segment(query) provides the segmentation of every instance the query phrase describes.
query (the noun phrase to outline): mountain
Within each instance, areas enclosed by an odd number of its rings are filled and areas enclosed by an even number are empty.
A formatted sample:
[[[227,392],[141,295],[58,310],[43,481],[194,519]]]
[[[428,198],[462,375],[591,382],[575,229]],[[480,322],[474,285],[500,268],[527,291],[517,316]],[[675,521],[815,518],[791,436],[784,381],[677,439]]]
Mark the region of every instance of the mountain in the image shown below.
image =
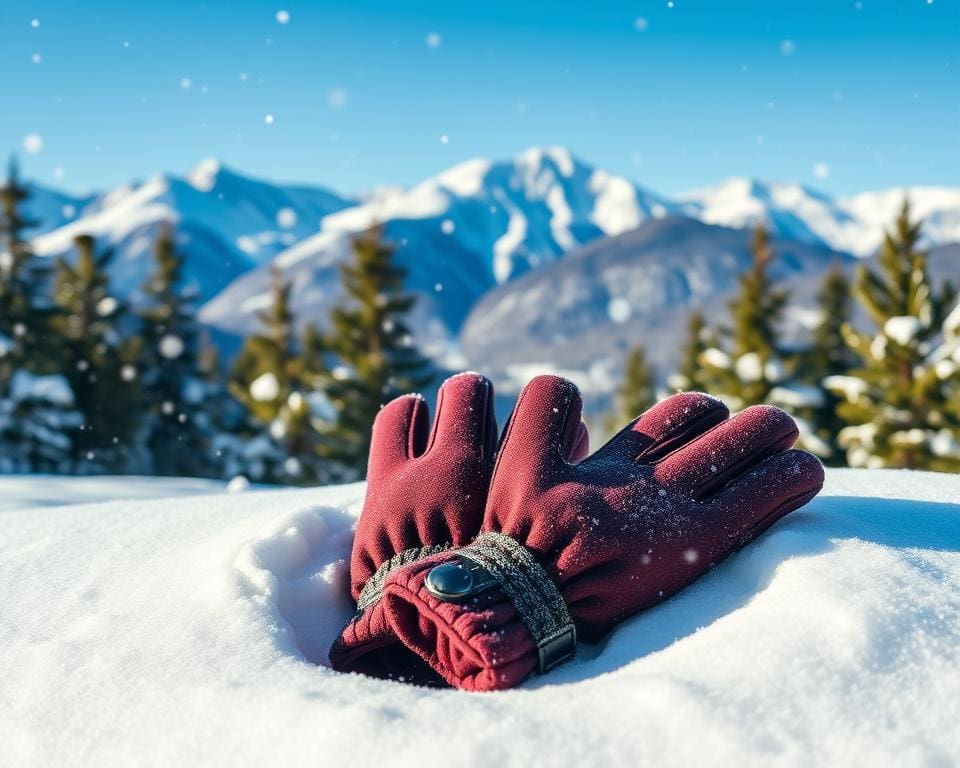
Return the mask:
[[[750,231],[709,225],[693,219],[675,216],[646,222],[633,231],[596,241],[571,252],[564,258],[490,291],[474,306],[462,328],[459,341],[468,363],[491,374],[505,392],[514,391],[539,370],[561,371],[579,383],[595,406],[616,388],[626,350],[638,341],[646,347],[649,359],[662,378],[674,369],[685,332],[686,318],[691,309],[700,308],[714,324],[735,288],[738,275],[751,264]],[[854,257],[816,245],[776,237],[771,244],[777,257],[771,271],[791,288],[797,307],[810,306],[824,271],[834,264],[849,268],[855,261]],[[792,313],[789,324],[795,333],[810,315],[799,310]]]
[[[890,226],[906,195],[911,202],[913,215],[925,219],[924,234],[928,245],[960,241],[960,188],[934,187],[911,187],[863,193],[847,198],[834,199],[796,183],[764,182],[743,178],[732,178],[713,186],[680,195],[678,199],[684,214],[708,223],[738,228],[749,227],[764,222],[781,237],[822,245],[859,256],[870,256],[882,242],[884,228]]]
[[[77,219],[96,198],[96,195],[74,195],[35,183],[27,182],[29,195],[24,205],[25,217],[35,224],[28,232],[34,238],[68,224]]]
[[[455,334],[473,303],[487,290],[554,261],[570,249],[603,236],[622,233],[651,218],[665,215],[676,206],[623,178],[586,165],[561,148],[531,149],[509,161],[471,160],[458,165],[408,190],[385,189],[354,207],[326,216],[321,231],[287,250],[271,262],[240,277],[203,309],[202,320],[222,330],[240,334],[248,330],[266,301],[271,267],[293,282],[293,306],[303,317],[324,321],[328,308],[339,296],[337,265],[348,251],[351,237],[376,223],[384,225],[387,238],[397,245],[398,259],[409,271],[408,286],[423,298],[419,303],[421,341],[438,344]]]
[[[187,276],[204,299],[213,296],[239,275],[269,260],[281,251],[319,229],[321,218],[353,203],[323,188],[276,185],[244,176],[225,167],[215,160],[204,160],[183,178],[167,174],[156,176],[145,182],[122,186],[104,194],[78,200],[58,200],[53,192],[36,188],[32,205],[43,211],[43,232],[33,240],[39,255],[54,256],[68,253],[77,234],[92,234],[103,247],[111,247],[116,255],[110,271],[121,293],[132,293],[152,267],[152,247],[158,229],[166,223],[174,224],[180,243],[187,255]]]
[[[763,220],[787,247],[807,246],[809,252],[843,252],[867,258],[875,251],[906,193],[917,216],[925,217],[924,238],[930,248],[960,243],[960,188],[908,187],[833,198],[798,184],[735,178],[670,199],[647,190],[628,179],[591,166],[560,147],[532,148],[507,161],[476,159],[463,162],[410,188],[381,188],[349,199],[319,187],[279,185],[248,177],[207,159],[183,177],[166,174],[96,195],[72,196],[36,185],[27,211],[43,221],[34,242],[39,253],[52,256],[70,251],[74,235],[90,232],[118,253],[111,270],[122,292],[133,293],[150,267],[154,235],[164,221],[173,223],[188,258],[187,274],[206,301],[200,316],[226,351],[255,326],[256,312],[268,304],[270,272],[274,268],[293,283],[293,304],[301,319],[323,322],[340,293],[338,266],[349,252],[351,237],[375,223],[382,223],[409,275],[408,286],[419,295],[413,323],[424,349],[452,367],[465,364],[458,341],[462,340],[476,365],[486,365],[480,350],[490,348],[490,360],[504,362],[503,341],[487,344],[480,337],[478,315],[514,294],[510,284],[521,279],[521,288],[564,273],[556,264],[586,245],[624,234],[623,242],[601,246],[630,251],[634,243],[669,260],[637,256],[650,270],[673,269],[673,279],[689,279],[683,312],[692,300],[709,303],[708,292],[727,290],[742,265],[742,232],[734,249],[729,228],[744,229]],[[535,324],[538,338],[571,336],[570,318],[547,306]],[[577,285],[566,283],[560,306],[587,291],[602,297],[610,290],[598,275],[581,270]],[[699,233],[695,250],[676,252],[678,242],[648,241],[648,237],[678,236],[677,228]],[[527,359],[544,359],[545,349],[525,347],[530,329],[522,328],[517,346]],[[631,237],[629,231],[676,215],[686,219]],[[616,324],[624,339],[642,326]],[[568,349],[559,344],[557,362],[568,359]],[[948,276],[956,259],[941,260]],[[709,226],[698,231],[694,220]]]

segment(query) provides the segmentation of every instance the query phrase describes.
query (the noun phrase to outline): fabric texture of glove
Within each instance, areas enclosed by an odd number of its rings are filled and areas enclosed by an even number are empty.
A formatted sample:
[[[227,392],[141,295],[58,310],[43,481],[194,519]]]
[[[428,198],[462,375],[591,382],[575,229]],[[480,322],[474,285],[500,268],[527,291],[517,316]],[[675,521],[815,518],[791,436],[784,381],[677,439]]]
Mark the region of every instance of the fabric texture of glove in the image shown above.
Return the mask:
[[[492,383],[480,374],[464,373],[449,378],[439,389],[434,426],[430,428],[428,408],[422,397],[407,394],[392,401],[381,410],[374,423],[368,467],[366,496],[353,543],[350,571],[351,594],[359,609],[334,643],[328,655],[333,669],[422,683],[440,682],[434,673],[396,639],[385,618],[379,596],[386,576],[394,569],[431,554],[467,544],[479,533],[498,439]],[[586,427],[579,422],[564,453],[573,460],[584,457],[589,447]],[[548,415],[531,413],[528,418],[545,420]]]
[[[722,402],[701,393],[676,394],[647,411],[586,460],[576,464],[565,460],[561,447],[580,422],[581,400],[575,385],[558,377],[537,377],[524,389],[505,433],[488,493],[482,532],[507,535],[529,552],[561,595],[581,639],[594,642],[626,618],[671,596],[817,494],[823,483],[823,468],[813,455],[790,449],[798,435],[796,425],[784,411],[768,406],[751,406],[732,419]],[[450,684],[462,689],[483,691],[513,687],[545,664],[542,643],[533,634],[529,605],[518,605],[499,581],[462,599],[438,598],[428,580],[437,565],[476,562],[453,551],[436,554],[392,572],[384,584],[383,601],[393,632]]]
[[[404,395],[383,406],[373,425],[365,501],[353,543],[350,568],[351,594],[359,609],[334,643],[329,655],[332,668],[342,671],[357,671],[380,677],[397,677],[424,682],[431,681],[419,659],[401,646],[387,624],[380,602],[380,590],[388,570],[434,552],[468,543],[476,535],[481,521],[498,437],[491,382],[477,373],[462,373],[447,379],[439,389],[435,421],[431,430],[427,403],[419,395]]]

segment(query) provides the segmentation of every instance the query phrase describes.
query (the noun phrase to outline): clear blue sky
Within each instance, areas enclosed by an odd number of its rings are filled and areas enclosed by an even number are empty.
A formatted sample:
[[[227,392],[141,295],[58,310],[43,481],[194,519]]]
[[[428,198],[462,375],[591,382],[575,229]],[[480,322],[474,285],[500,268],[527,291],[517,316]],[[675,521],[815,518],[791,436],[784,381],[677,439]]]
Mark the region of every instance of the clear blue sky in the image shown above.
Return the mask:
[[[531,145],[563,144],[585,159],[668,194],[736,175],[797,180],[834,193],[912,183],[960,184],[960,0],[806,0],[734,3],[726,0],[679,0],[656,2],[401,2],[233,1],[3,0],[0,4],[0,151],[21,150],[28,135],[42,138],[42,149],[23,158],[26,171],[39,180],[77,190],[104,187],[161,170],[183,171],[211,154],[245,171],[275,179],[325,183],[344,192],[413,182],[473,156],[508,157]]]

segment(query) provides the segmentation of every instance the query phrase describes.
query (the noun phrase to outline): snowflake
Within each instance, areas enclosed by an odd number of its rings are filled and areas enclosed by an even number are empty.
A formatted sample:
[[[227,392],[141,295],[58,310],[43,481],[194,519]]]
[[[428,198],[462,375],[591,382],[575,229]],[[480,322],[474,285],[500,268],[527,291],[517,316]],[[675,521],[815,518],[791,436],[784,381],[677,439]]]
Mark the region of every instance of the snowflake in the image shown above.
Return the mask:
[[[159,351],[162,357],[169,359],[176,359],[184,352],[184,341],[179,337],[172,334],[167,334],[162,337],[159,342]]]
[[[276,222],[281,228],[290,229],[296,225],[298,217],[296,211],[288,207],[279,209],[276,215]]]
[[[22,145],[25,152],[32,155],[36,155],[42,151],[44,144],[43,138],[38,133],[28,133],[23,140]]]
[[[342,109],[346,107],[348,100],[348,93],[343,87],[335,86],[328,91],[327,96],[328,105],[333,109]]]

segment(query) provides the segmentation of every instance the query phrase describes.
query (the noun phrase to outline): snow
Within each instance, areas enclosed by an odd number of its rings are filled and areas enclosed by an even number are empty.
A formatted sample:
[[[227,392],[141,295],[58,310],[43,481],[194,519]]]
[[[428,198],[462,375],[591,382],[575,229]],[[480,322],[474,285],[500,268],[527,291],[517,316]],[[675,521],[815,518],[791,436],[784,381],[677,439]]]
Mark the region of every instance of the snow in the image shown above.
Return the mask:
[[[702,355],[704,362],[711,366],[722,369],[729,369],[731,362],[729,355],[716,347],[712,347],[705,350]]]
[[[34,155],[40,153],[45,145],[42,136],[36,133],[29,133],[24,138],[22,144],[23,150],[28,154]]]
[[[333,672],[322,666],[330,639],[349,614],[345,565],[363,485],[189,497],[181,480],[1,478],[0,602],[0,728],[6,765],[336,765],[346,763],[404,765],[671,765],[950,764],[960,759],[954,700],[960,681],[955,655],[960,638],[960,477],[909,472],[830,470],[824,495],[675,598],[625,623],[600,645],[580,647],[576,660],[511,692],[484,695],[424,689]],[[131,498],[130,489],[165,490],[177,500]],[[127,499],[56,507],[112,493]],[[15,509],[24,493],[32,509]]]
[[[760,381],[763,377],[764,368],[763,363],[758,353],[753,352],[749,352],[740,356],[736,361],[734,369],[737,375],[741,380],[749,382]]]
[[[910,199],[913,218],[924,219],[924,244],[939,244],[960,241],[960,188],[938,187],[911,187],[864,192],[848,198],[832,198],[793,182],[770,182],[744,178],[731,178],[709,187],[681,194],[677,199],[687,213],[707,223],[736,227],[754,226],[763,221],[780,235],[863,256],[871,256],[882,242],[885,228],[895,219],[905,196]],[[831,171],[827,163],[817,163],[813,170],[817,179],[825,178]]]
[[[955,308],[949,313],[943,323],[943,329],[946,334],[955,334],[960,335],[960,304],[959,302]]]
[[[629,300],[622,297],[617,297],[612,299],[607,306],[607,313],[611,321],[618,324],[626,322],[630,317],[632,313],[632,308]]]
[[[12,400],[19,402],[30,400],[42,401],[65,408],[69,408],[74,405],[74,394],[66,378],[61,375],[35,375],[21,369],[13,374],[10,385],[10,393]]]
[[[814,408],[822,407],[824,401],[823,392],[819,387],[795,383],[774,387],[770,392],[768,401],[773,404],[791,409]]]
[[[887,320],[884,325],[884,334],[901,346],[907,346],[914,340],[921,331],[923,327],[920,318],[913,316],[896,316]]]
[[[159,350],[162,357],[169,359],[175,359],[179,357],[183,354],[185,347],[183,340],[178,336],[171,334],[166,334],[159,340]]]
[[[278,397],[280,390],[280,386],[276,376],[273,372],[265,372],[249,384],[249,391],[252,398],[259,402],[269,402],[274,400]]]

